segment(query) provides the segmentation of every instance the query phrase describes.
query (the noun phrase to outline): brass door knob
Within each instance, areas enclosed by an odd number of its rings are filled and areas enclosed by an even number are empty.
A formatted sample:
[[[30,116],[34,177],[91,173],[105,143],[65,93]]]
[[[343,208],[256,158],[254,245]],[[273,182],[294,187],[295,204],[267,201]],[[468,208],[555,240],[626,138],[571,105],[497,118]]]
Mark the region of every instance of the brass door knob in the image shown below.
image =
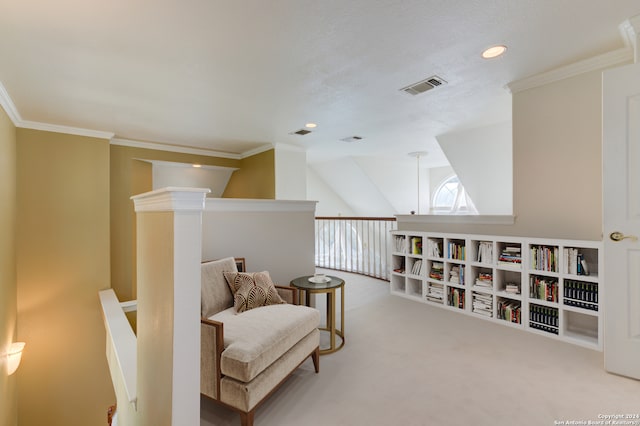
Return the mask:
[[[620,232],[616,231],[610,234],[610,239],[617,242],[621,241],[625,239],[629,239],[634,242],[638,240],[636,236],[627,236]]]

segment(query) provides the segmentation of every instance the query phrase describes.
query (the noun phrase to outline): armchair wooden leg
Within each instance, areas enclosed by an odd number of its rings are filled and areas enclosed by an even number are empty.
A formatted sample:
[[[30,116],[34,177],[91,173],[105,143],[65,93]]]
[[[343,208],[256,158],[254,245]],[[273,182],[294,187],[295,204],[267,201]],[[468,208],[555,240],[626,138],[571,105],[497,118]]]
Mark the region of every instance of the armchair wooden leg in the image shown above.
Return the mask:
[[[312,354],[312,358],[316,373],[319,373],[319,355],[320,357],[319,346]]]
[[[255,409],[249,412],[245,413],[240,413],[241,419],[241,426],[253,426]]]

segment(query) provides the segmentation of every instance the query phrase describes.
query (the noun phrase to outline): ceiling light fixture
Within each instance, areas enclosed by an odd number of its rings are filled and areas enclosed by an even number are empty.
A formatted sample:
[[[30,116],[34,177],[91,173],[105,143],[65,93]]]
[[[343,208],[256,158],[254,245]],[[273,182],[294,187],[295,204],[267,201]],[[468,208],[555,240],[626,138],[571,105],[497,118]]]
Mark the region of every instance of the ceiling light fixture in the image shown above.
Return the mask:
[[[305,126],[307,128],[316,128],[317,126],[317,124],[312,122],[308,122],[310,123],[306,123]]]
[[[200,168],[202,167],[201,164],[193,164],[192,167],[195,168]]]
[[[488,48],[482,52],[482,57],[485,59],[492,59],[498,57],[502,55],[506,52],[507,48],[506,46],[502,45],[497,45]]]

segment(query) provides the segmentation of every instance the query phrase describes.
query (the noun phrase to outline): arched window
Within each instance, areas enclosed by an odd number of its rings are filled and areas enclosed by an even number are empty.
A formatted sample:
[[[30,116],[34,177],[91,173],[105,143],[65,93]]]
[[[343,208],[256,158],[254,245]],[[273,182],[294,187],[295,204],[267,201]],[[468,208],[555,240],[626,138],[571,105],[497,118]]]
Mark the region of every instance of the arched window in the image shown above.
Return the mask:
[[[443,181],[434,193],[432,206],[435,213],[445,213],[454,214],[458,213],[469,214],[477,214],[477,211],[472,201],[469,197],[461,183],[456,175],[454,175]]]

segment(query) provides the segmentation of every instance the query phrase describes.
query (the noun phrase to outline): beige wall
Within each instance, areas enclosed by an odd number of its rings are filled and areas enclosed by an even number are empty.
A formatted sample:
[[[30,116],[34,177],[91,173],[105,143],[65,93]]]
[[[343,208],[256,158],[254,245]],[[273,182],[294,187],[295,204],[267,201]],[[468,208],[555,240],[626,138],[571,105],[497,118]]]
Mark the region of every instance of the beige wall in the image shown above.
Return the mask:
[[[486,234],[592,240],[600,240],[602,236],[601,97],[601,71],[594,71],[513,94],[514,216],[515,224],[498,226],[418,224],[398,223],[399,229]]]
[[[250,157],[245,158],[240,161],[240,170],[233,173],[229,182],[223,194],[223,198],[242,198],[265,199],[276,199],[275,166],[275,150],[272,149]]]
[[[111,265],[112,287],[120,301],[136,299],[135,242],[135,215],[131,196],[153,190],[151,164],[140,160],[156,160],[240,168],[231,177],[223,197],[273,199],[275,195],[274,151],[272,150],[239,160],[216,157],[211,157],[114,145],[110,149],[110,203],[111,225]]]
[[[17,229],[18,335],[27,345],[19,372],[18,389],[18,418],[21,426],[60,425],[99,425],[105,423],[106,409],[115,401],[105,355],[105,333],[100,312],[98,290],[110,287],[109,248],[109,146],[106,140],[24,129],[17,129]]]
[[[110,146],[110,201],[111,223],[111,264],[112,286],[120,301],[136,299],[135,273],[135,216],[133,204],[129,197],[152,190],[152,167],[150,163],[138,159],[169,161],[231,167],[240,167],[240,160],[203,156],[114,145]]]
[[[16,209],[16,133],[14,125],[9,119],[4,110],[0,107],[0,353],[5,353],[8,346],[13,342],[19,340],[16,336],[16,319],[17,291],[15,259],[15,250],[16,238],[15,231]],[[0,371],[0,426],[17,426],[17,409],[16,384],[18,373],[8,377],[4,369]]]

